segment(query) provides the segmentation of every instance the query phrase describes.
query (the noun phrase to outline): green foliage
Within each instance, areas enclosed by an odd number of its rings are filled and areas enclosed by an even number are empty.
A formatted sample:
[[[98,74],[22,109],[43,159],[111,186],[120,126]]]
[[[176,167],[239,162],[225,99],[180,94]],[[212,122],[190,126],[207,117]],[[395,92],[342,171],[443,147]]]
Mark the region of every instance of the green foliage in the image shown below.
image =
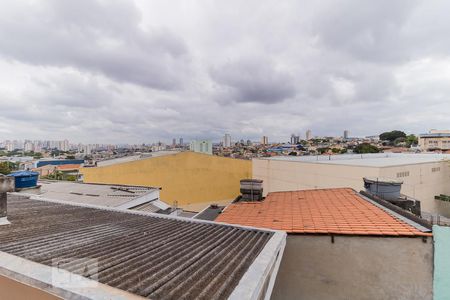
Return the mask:
[[[75,159],[75,156],[73,155],[68,155],[67,154],[66,159]]]
[[[12,170],[11,170],[9,162],[0,162],[0,174],[2,174],[6,175],[10,174]]]
[[[381,150],[377,147],[368,143],[363,143],[356,146],[353,151],[356,153],[360,154],[369,153],[379,153],[380,151]]]
[[[333,148],[330,150],[334,153],[340,153],[341,151],[341,149],[337,148]]]
[[[297,156],[297,152],[293,151],[288,154],[290,156]]]
[[[325,147],[321,148],[317,148],[317,151],[321,154],[323,154],[329,151],[331,149],[328,147]]]
[[[394,145],[399,146],[401,144],[407,144],[405,143],[406,139],[405,137],[399,137],[395,139],[393,143]]]
[[[34,159],[41,159],[43,157],[42,153],[38,152],[37,152],[32,155]]]
[[[67,175],[66,178],[67,181],[76,181],[76,176],[74,175]]]
[[[5,175],[9,174],[14,171],[18,170],[19,165],[15,163],[11,162],[0,162],[0,173]]]
[[[405,140],[407,146],[409,147],[414,146],[418,144],[418,138],[413,134],[411,134],[407,136]]]
[[[398,138],[402,138],[400,137],[406,138],[406,134],[402,131],[394,130],[395,131],[385,132],[379,135],[380,140],[386,140],[391,142],[391,143],[395,141]]]

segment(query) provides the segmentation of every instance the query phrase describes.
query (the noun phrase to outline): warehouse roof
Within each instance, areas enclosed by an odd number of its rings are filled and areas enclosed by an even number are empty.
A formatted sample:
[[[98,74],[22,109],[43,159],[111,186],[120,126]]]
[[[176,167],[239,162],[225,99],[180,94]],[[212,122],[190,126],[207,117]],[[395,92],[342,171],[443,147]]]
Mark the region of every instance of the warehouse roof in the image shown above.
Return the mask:
[[[37,197],[45,199],[61,200],[78,203],[96,205],[110,207],[131,208],[155,199],[159,199],[159,188],[139,186],[119,185],[97,184],[92,184],[64,181],[51,181],[43,180],[39,182],[40,188],[32,190],[28,189],[20,192],[24,194],[33,194]],[[170,206],[164,205],[163,209]]]
[[[176,153],[180,153],[180,151],[172,150],[168,150],[170,151],[159,151],[147,153],[143,153],[138,155],[133,155],[120,157],[118,158],[108,159],[100,161],[97,162],[97,167],[101,167],[119,164],[135,161],[145,159],[164,156],[178,154]]]
[[[269,193],[265,200],[261,202],[239,202],[229,205],[215,221],[221,222],[282,230],[290,233],[313,234],[367,235],[400,236],[430,236],[431,234],[420,230],[396,216],[377,206],[350,188],[337,188],[335,189],[308,190],[285,192],[277,192]]]
[[[428,133],[420,134],[419,137],[424,138],[435,138],[446,137],[450,137],[450,133],[444,132],[440,132],[442,133]]]
[[[8,201],[8,218],[11,224],[2,227],[0,231],[0,251],[46,266],[54,266],[59,260],[66,259],[59,267],[75,274],[81,275],[85,278],[97,278],[100,283],[144,297],[171,299],[189,298],[226,299],[240,287],[246,291],[252,286],[264,287],[259,278],[267,274],[267,270],[273,270],[273,265],[258,269],[268,256],[269,251],[274,252],[274,258],[281,250],[284,238],[283,233],[213,223],[202,221],[187,221],[181,218],[164,217],[114,209],[104,209],[54,202],[34,200],[14,195]],[[82,258],[96,261],[96,268],[90,268]],[[273,241],[278,241],[280,245],[273,249]]]
[[[309,163],[325,164],[344,165],[372,167],[385,167],[407,165],[414,164],[438,162],[448,160],[450,159],[450,155],[446,154],[436,154],[428,153],[424,154],[402,153],[379,153],[375,154],[353,154],[331,155],[307,156],[278,156],[267,158],[257,158],[260,159],[282,161],[287,161]]]

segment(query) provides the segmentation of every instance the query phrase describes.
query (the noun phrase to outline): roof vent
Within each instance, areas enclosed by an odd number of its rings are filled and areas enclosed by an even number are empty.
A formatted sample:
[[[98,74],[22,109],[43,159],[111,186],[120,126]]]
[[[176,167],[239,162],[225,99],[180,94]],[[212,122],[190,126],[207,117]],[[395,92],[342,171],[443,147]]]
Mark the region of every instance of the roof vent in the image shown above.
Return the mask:
[[[7,219],[7,192],[14,191],[15,185],[14,178],[12,177],[8,177],[1,174],[0,175],[0,225],[4,225],[9,224],[8,220]]]
[[[403,181],[389,179],[383,178],[371,178],[363,177],[364,185],[366,192],[377,196],[383,199],[388,200],[397,200],[400,196],[400,192]]]
[[[262,180],[254,179],[242,179],[240,182],[240,191],[242,195],[241,199],[239,200],[244,201],[261,201],[262,199],[263,193]]]

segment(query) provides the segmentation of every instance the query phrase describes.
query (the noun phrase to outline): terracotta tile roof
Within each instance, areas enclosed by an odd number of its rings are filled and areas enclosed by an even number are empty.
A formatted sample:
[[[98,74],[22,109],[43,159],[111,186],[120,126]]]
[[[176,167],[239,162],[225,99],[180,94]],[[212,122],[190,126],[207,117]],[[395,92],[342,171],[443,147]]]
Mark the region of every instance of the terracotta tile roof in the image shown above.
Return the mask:
[[[289,233],[314,234],[365,235],[396,236],[429,236],[433,234],[423,232],[379,208],[363,198],[351,188],[339,188],[335,189],[309,190],[270,193],[263,202],[240,202],[229,205],[215,220],[219,222],[274,229],[283,230]]]
[[[78,169],[80,168],[80,164],[66,164],[64,165],[59,165],[55,167],[59,170],[69,170]]]

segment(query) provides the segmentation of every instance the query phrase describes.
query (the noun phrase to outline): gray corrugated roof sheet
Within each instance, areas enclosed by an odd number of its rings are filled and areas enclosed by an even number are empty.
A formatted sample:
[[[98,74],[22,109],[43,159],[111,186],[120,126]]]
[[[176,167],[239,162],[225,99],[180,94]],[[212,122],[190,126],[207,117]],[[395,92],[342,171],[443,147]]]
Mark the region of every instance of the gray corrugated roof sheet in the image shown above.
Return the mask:
[[[156,213],[161,210],[161,209],[150,202],[145,202],[147,203],[144,203],[135,207],[131,208],[133,210],[142,211],[147,212]]]
[[[194,219],[207,220],[212,221],[216,219],[218,215],[222,212],[225,207],[226,206],[216,206],[210,205],[210,206],[194,216]]]
[[[190,221],[93,208],[50,202],[33,200],[11,195],[8,204],[8,217],[11,225],[2,226],[0,233],[0,250],[39,263],[51,266],[54,259],[69,258],[88,258],[98,260],[98,281],[105,284],[142,296],[157,299],[226,299],[238,284],[243,275],[272,236],[272,232],[262,231],[211,223]],[[63,265],[66,270],[89,278],[90,274],[83,274],[86,269],[83,264],[75,262]]]

